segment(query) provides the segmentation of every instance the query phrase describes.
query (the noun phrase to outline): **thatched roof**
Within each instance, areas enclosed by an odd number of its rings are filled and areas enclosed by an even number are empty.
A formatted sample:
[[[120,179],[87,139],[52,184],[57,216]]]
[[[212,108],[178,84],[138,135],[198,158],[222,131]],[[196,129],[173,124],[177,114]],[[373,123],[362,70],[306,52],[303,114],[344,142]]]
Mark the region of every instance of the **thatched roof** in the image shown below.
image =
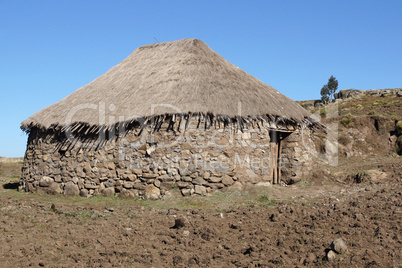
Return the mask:
[[[255,118],[261,116],[274,117],[282,117],[287,123],[298,124],[311,115],[297,103],[283,95],[275,89],[230,63],[207,46],[203,41],[195,39],[184,39],[176,41],[148,45],[138,48],[124,60],[90,83],[80,88],[60,101],[36,113],[21,123],[21,128],[27,131],[33,127],[46,128],[63,128],[68,123],[82,124],[90,126],[108,125],[110,116],[114,116],[116,121],[132,122],[138,119],[167,114],[179,114],[183,115],[192,114],[205,115],[216,118],[239,118],[239,102],[241,102],[241,118]],[[102,112],[105,120],[98,116]]]

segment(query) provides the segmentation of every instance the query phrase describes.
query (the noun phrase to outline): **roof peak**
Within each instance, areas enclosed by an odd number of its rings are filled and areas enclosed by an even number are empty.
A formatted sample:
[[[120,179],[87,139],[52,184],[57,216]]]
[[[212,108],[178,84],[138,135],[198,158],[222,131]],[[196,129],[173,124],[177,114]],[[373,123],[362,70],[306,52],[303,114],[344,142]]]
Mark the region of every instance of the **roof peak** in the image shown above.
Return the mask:
[[[96,109],[87,108],[79,109],[79,107],[98,107],[103,102],[106,107],[113,106],[113,111],[108,109],[104,110],[105,118],[112,116],[118,120],[131,121],[137,118],[145,118],[157,115],[177,113],[194,113],[220,115],[234,118],[240,114],[245,117],[249,116],[270,115],[276,117],[282,117],[292,121],[300,122],[310,114],[294,101],[286,97],[273,88],[225,60],[200,39],[188,38],[180,40],[146,45],[138,48],[124,60],[90,83],[82,87],[62,100],[38,112],[23,122],[21,127],[26,128],[33,125],[38,125],[47,128],[53,125],[63,126],[68,123],[75,123],[79,122],[91,125],[100,125],[106,123],[101,121],[100,114]],[[75,111],[71,116],[66,117]],[[241,109],[239,112],[239,102]]]

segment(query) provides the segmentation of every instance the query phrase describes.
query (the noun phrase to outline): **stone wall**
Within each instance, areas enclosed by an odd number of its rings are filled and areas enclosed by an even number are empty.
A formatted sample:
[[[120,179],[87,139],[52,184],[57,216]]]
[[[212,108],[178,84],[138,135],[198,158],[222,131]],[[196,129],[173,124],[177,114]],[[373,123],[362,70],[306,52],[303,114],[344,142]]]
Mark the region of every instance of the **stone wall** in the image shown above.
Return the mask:
[[[167,126],[161,127],[159,132],[149,126],[141,131],[141,127],[133,127],[118,134],[109,133],[106,138],[95,135],[80,136],[79,139],[65,133],[57,133],[32,129],[28,141],[27,149],[22,170],[22,188],[30,192],[89,196],[101,194],[107,196],[118,194],[123,197],[140,197],[156,199],[168,193],[171,189],[179,188],[183,196],[195,194],[204,195],[219,189],[238,189],[245,185],[263,182],[272,183],[271,164],[276,159],[270,150],[272,133],[283,137],[277,132],[271,132],[267,129],[247,129],[242,132],[231,128],[211,128],[207,130],[201,129],[195,122],[190,124],[186,130],[166,131]],[[294,133],[282,141],[282,153],[281,161],[286,176],[301,176],[309,170],[303,167],[310,166],[308,156],[298,147],[299,133]]]

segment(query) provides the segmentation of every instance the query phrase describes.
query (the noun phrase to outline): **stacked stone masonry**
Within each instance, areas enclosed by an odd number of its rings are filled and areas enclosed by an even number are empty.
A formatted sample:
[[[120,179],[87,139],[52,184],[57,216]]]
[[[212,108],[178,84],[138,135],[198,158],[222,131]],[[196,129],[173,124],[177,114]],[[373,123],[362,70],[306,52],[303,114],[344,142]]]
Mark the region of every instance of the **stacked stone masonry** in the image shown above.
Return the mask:
[[[30,192],[73,195],[90,196],[100,195],[157,199],[163,196],[173,189],[179,189],[184,197],[196,194],[203,195],[218,190],[237,189],[247,184],[255,184],[261,182],[272,183],[271,165],[276,159],[270,150],[270,145],[273,141],[272,137],[281,139],[288,136],[265,128],[236,130],[229,128],[211,128],[206,130],[198,127],[197,123],[191,123],[186,130],[166,131],[167,126],[158,131],[149,126],[141,131],[141,127],[134,127],[120,134],[110,135],[106,138],[95,135],[77,138],[73,135],[31,129],[22,171],[22,189]],[[303,150],[300,132],[296,131],[282,141],[281,156],[279,162],[283,175],[287,177],[297,177],[306,176],[311,169],[311,159],[308,153]]]

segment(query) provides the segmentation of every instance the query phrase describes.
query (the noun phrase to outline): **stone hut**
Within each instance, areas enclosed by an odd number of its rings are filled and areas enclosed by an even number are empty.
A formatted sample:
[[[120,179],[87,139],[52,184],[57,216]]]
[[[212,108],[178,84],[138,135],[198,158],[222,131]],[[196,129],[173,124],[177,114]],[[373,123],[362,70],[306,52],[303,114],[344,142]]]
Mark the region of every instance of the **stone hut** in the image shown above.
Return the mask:
[[[310,114],[295,102],[227,61],[198,39],[184,39],[177,41],[152,44],[137,48],[132,54],[104,74],[60,101],[38,112],[21,123],[21,128],[29,134],[22,172],[21,188],[30,192],[91,196],[102,194],[106,196],[118,195],[128,197],[160,198],[171,190],[179,188],[183,195],[204,194],[220,189],[238,188],[246,184],[266,183],[278,183],[282,176],[302,176],[310,171],[311,158],[302,145],[303,130],[310,130],[321,126],[310,118]]]

